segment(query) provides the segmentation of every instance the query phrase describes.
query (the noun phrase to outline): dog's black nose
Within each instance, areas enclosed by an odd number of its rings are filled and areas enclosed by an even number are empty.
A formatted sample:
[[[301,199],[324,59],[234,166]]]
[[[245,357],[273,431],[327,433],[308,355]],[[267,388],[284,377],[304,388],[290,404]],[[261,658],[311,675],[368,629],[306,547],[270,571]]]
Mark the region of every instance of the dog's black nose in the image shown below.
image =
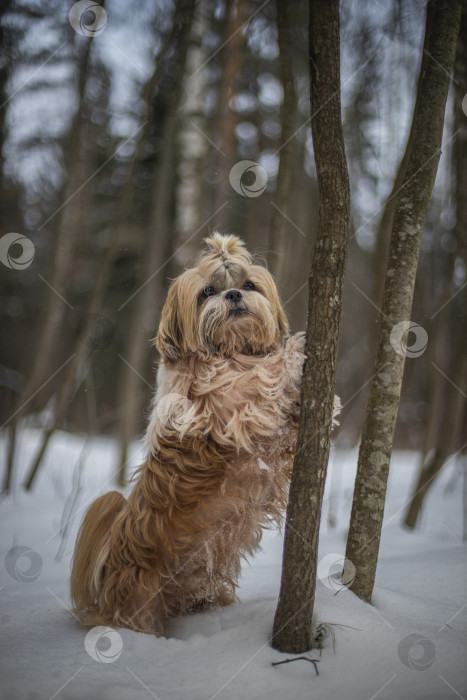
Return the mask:
[[[242,294],[239,290],[235,289],[230,289],[232,290],[228,290],[225,294],[225,299],[230,302],[237,303],[241,301],[242,299]]]

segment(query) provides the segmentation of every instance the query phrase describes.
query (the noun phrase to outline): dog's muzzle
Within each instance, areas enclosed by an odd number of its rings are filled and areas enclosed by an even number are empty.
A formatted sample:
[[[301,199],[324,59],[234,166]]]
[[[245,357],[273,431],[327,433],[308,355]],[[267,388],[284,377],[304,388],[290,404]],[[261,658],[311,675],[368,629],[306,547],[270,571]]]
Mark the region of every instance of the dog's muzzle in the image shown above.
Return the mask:
[[[244,301],[243,296],[240,290],[236,289],[230,289],[224,293],[224,298],[230,310],[229,315],[233,316],[242,314],[247,311],[247,308]]]

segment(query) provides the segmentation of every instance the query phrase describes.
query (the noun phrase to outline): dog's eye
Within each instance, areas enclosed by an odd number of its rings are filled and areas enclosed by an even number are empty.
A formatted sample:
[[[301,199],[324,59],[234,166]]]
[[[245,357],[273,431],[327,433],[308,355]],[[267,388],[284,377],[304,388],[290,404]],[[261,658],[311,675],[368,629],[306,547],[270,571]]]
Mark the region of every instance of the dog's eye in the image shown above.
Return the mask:
[[[243,289],[249,291],[254,291],[256,288],[253,282],[249,281],[248,281],[243,285]]]
[[[207,297],[212,296],[216,294],[216,292],[213,286],[208,286],[204,288],[203,293],[205,297]]]

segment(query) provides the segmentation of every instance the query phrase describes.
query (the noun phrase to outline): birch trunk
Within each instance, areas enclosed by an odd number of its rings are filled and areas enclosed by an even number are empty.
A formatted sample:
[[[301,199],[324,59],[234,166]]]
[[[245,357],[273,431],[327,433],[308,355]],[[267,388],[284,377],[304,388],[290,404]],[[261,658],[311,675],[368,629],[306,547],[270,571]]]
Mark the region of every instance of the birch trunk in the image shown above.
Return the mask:
[[[319,525],[330,445],[336,368],[338,334],[341,310],[341,296],[350,222],[350,196],[341,120],[340,97],[340,71],[339,0],[310,0],[310,62],[311,124],[319,190],[319,220],[317,237],[309,279],[309,309],[307,329],[306,359],[302,387],[302,400],[297,447],[288,503],[280,597],[275,616],[272,643],[277,650],[298,653],[310,649],[312,641],[312,617],[315,591]]]
[[[422,229],[430,201],[440,154],[445,108],[459,27],[461,2],[452,0],[440,0],[428,4],[424,46],[416,101],[411,130],[412,144],[403,185],[397,197],[387,268],[377,354],[359,453],[358,466],[346,554],[355,567],[356,573],[351,589],[367,603],[371,600],[376,570],[383,516],[389,466],[405,361],[406,345],[403,334],[399,334],[399,346],[396,352],[390,339],[397,345],[395,332],[397,324],[408,324],[410,318]]]
[[[187,65],[183,86],[186,99],[182,122],[178,134],[178,147],[179,157],[175,228],[181,244],[189,240],[201,225],[201,209],[203,198],[203,174],[209,142],[203,134],[208,132],[204,110],[204,100],[206,85],[206,72],[202,69],[208,57],[202,40],[208,29],[209,8],[207,0],[200,0],[197,5],[193,22],[193,39],[188,50]],[[186,254],[184,261],[189,260]]]

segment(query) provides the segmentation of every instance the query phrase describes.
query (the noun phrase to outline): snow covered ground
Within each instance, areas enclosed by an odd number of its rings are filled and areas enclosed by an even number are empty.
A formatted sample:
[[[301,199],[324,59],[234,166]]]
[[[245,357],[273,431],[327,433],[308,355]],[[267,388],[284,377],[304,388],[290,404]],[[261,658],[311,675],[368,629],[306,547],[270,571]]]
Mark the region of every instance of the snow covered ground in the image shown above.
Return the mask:
[[[262,551],[244,568],[239,593],[242,603],[174,620],[168,638],[157,638],[127,630],[83,630],[66,610],[68,603],[67,580],[74,539],[83,511],[90,500],[112,487],[112,468],[115,458],[115,443],[101,438],[86,442],[78,437],[62,433],[56,436],[32,494],[25,494],[17,485],[15,495],[1,502],[1,676],[1,700],[105,699],[211,700],[215,698],[364,700],[369,699],[447,700],[467,697],[467,604],[466,599],[467,559],[462,537],[461,477],[454,464],[447,467],[427,497],[421,530],[414,534],[402,530],[400,523],[416,472],[417,454],[398,451],[393,458],[373,606],[366,605],[345,588],[336,590],[332,577],[324,576],[317,586],[314,623],[328,623],[323,651],[313,650],[308,657],[319,660],[319,677],[310,663],[303,661],[272,667],[272,663],[291,657],[272,650],[269,639],[280,583],[282,536],[274,531],[265,533]],[[355,451],[335,452],[331,461],[320,541],[320,558],[344,554],[357,456]],[[72,505],[73,480],[76,476],[82,464],[80,492],[65,539],[60,534],[62,513]],[[38,434],[24,431],[19,454],[18,484],[32,453]]]

